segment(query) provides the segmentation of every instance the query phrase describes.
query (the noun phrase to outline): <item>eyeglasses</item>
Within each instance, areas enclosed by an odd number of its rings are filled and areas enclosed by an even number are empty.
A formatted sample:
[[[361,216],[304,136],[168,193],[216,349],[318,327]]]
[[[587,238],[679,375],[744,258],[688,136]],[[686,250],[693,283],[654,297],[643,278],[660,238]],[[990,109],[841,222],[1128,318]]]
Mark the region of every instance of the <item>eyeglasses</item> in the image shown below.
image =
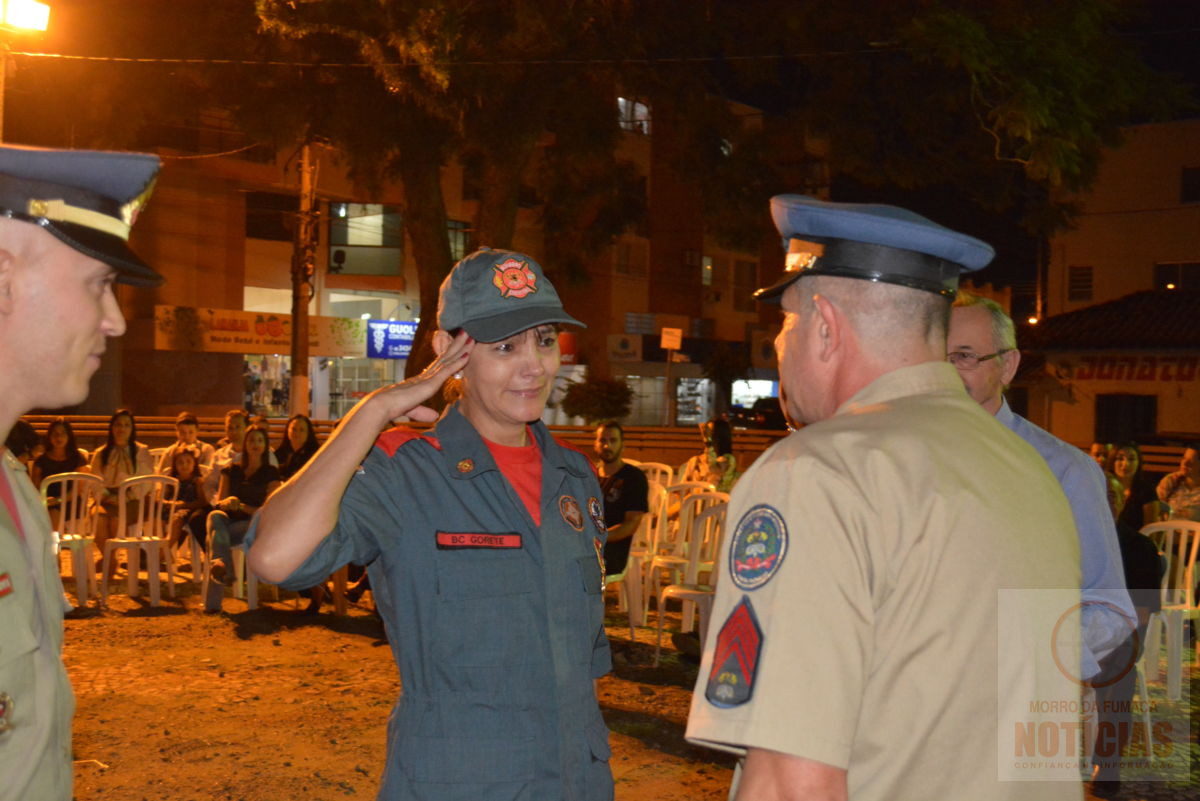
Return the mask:
[[[981,362],[996,358],[1015,349],[1002,349],[993,353],[984,355],[962,351],[955,351],[947,353],[947,359],[955,368],[966,370],[973,370],[977,368]]]

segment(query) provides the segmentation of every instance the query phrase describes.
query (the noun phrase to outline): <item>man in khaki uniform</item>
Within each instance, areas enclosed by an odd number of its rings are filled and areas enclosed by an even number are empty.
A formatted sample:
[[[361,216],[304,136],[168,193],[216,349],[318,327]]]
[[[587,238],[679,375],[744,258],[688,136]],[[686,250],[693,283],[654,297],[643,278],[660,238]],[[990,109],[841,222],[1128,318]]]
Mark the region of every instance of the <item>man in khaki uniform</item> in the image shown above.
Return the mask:
[[[774,197],[772,213],[783,236],[824,245],[821,255],[795,253],[781,282],[756,294],[760,300],[781,301],[785,321],[776,341],[784,409],[803,428],[777,444],[754,464],[733,491],[711,624],[686,732],[696,742],[745,754],[736,799],[778,799],[1080,799],[1078,766],[1061,768],[1069,753],[1027,755],[1013,734],[1075,724],[1072,718],[1048,713],[1053,703],[1080,697],[1069,677],[1078,662],[1078,643],[1057,638],[1056,622],[1078,602],[1079,555],[1069,508],[1039,455],[973,402],[944,356],[947,316],[960,271],[982,268],[993,256],[990,246],[895,207],[834,204],[799,196]],[[1008,594],[1008,590],[1047,592],[1053,601]]]
[[[150,155],[0,147],[0,437],[6,434],[23,413],[34,408],[53,408],[77,404],[86,399],[89,379],[99,366],[108,338],[122,335],[126,326],[112,290],[113,281],[152,287],[163,280],[126,246],[131,223],[148,194],[158,168],[158,159]],[[48,517],[23,467],[5,451],[0,476],[0,801],[69,801],[72,797],[71,720],[75,701],[61,660],[64,602]]]

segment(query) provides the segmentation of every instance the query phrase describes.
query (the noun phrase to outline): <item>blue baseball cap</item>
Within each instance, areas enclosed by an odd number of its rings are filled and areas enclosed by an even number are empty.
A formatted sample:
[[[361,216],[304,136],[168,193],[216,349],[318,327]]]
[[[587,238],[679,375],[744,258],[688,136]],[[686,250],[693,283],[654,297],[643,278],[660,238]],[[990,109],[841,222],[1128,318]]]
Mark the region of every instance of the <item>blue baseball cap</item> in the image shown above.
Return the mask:
[[[779,195],[770,200],[772,218],[787,247],[793,238],[825,245],[822,255],[791,253],[785,273],[775,284],[755,291],[755,299],[776,302],[788,286],[805,275],[827,275],[890,283],[939,294],[951,298],[955,296],[960,274],[982,268],[994,258],[994,249],[987,243],[947,228],[911,211],[890,205],[835,203],[801,195]]]
[[[439,328],[446,331],[463,329],[476,340],[482,342],[497,342],[525,330],[547,323],[567,323],[587,327],[566,313],[556,291],[537,262],[529,256],[513,251],[484,247],[465,257],[455,265],[440,287],[437,317]]]
[[[36,225],[77,251],[107,264],[116,269],[118,282],[139,286],[158,286],[164,279],[131,250],[127,243],[132,225],[151,193],[159,168],[159,158],[151,154],[0,146],[0,215]]]

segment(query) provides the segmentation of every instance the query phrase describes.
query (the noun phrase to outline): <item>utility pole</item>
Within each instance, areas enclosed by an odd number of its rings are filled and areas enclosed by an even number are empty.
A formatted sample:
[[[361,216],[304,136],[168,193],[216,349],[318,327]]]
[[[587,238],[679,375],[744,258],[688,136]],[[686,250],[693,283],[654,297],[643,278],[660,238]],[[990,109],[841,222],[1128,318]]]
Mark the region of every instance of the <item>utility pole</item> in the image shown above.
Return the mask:
[[[313,293],[313,280],[315,269],[315,253],[317,244],[316,167],[312,158],[312,144],[306,141],[301,150],[299,211],[292,265],[292,309],[291,376],[289,398],[290,414],[310,414],[309,341],[309,302]]]

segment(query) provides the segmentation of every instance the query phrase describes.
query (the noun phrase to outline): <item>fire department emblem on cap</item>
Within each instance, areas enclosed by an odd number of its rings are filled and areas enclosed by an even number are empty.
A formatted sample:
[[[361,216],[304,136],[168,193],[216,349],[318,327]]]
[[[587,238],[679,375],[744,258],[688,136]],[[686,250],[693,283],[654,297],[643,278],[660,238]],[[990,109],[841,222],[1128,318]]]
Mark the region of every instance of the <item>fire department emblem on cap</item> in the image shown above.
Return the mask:
[[[14,705],[12,697],[6,693],[0,692],[0,734],[7,732],[13,728],[11,720]]]
[[[788,537],[786,523],[778,511],[766,504],[754,506],[744,514],[737,526],[730,545],[729,558],[730,574],[735,585],[744,590],[753,590],[766,584],[778,570],[786,554]]]
[[[560,497],[559,504],[560,512],[563,518],[575,531],[583,531],[583,515],[578,503],[575,498],[569,495],[564,495]]]
[[[465,474],[474,470],[474,463],[472,459],[468,458],[464,458],[457,463],[457,468],[458,472]]]
[[[526,262],[513,258],[509,258],[494,266],[493,283],[500,291],[502,297],[522,298],[537,291],[536,282],[538,276],[527,266]]]

